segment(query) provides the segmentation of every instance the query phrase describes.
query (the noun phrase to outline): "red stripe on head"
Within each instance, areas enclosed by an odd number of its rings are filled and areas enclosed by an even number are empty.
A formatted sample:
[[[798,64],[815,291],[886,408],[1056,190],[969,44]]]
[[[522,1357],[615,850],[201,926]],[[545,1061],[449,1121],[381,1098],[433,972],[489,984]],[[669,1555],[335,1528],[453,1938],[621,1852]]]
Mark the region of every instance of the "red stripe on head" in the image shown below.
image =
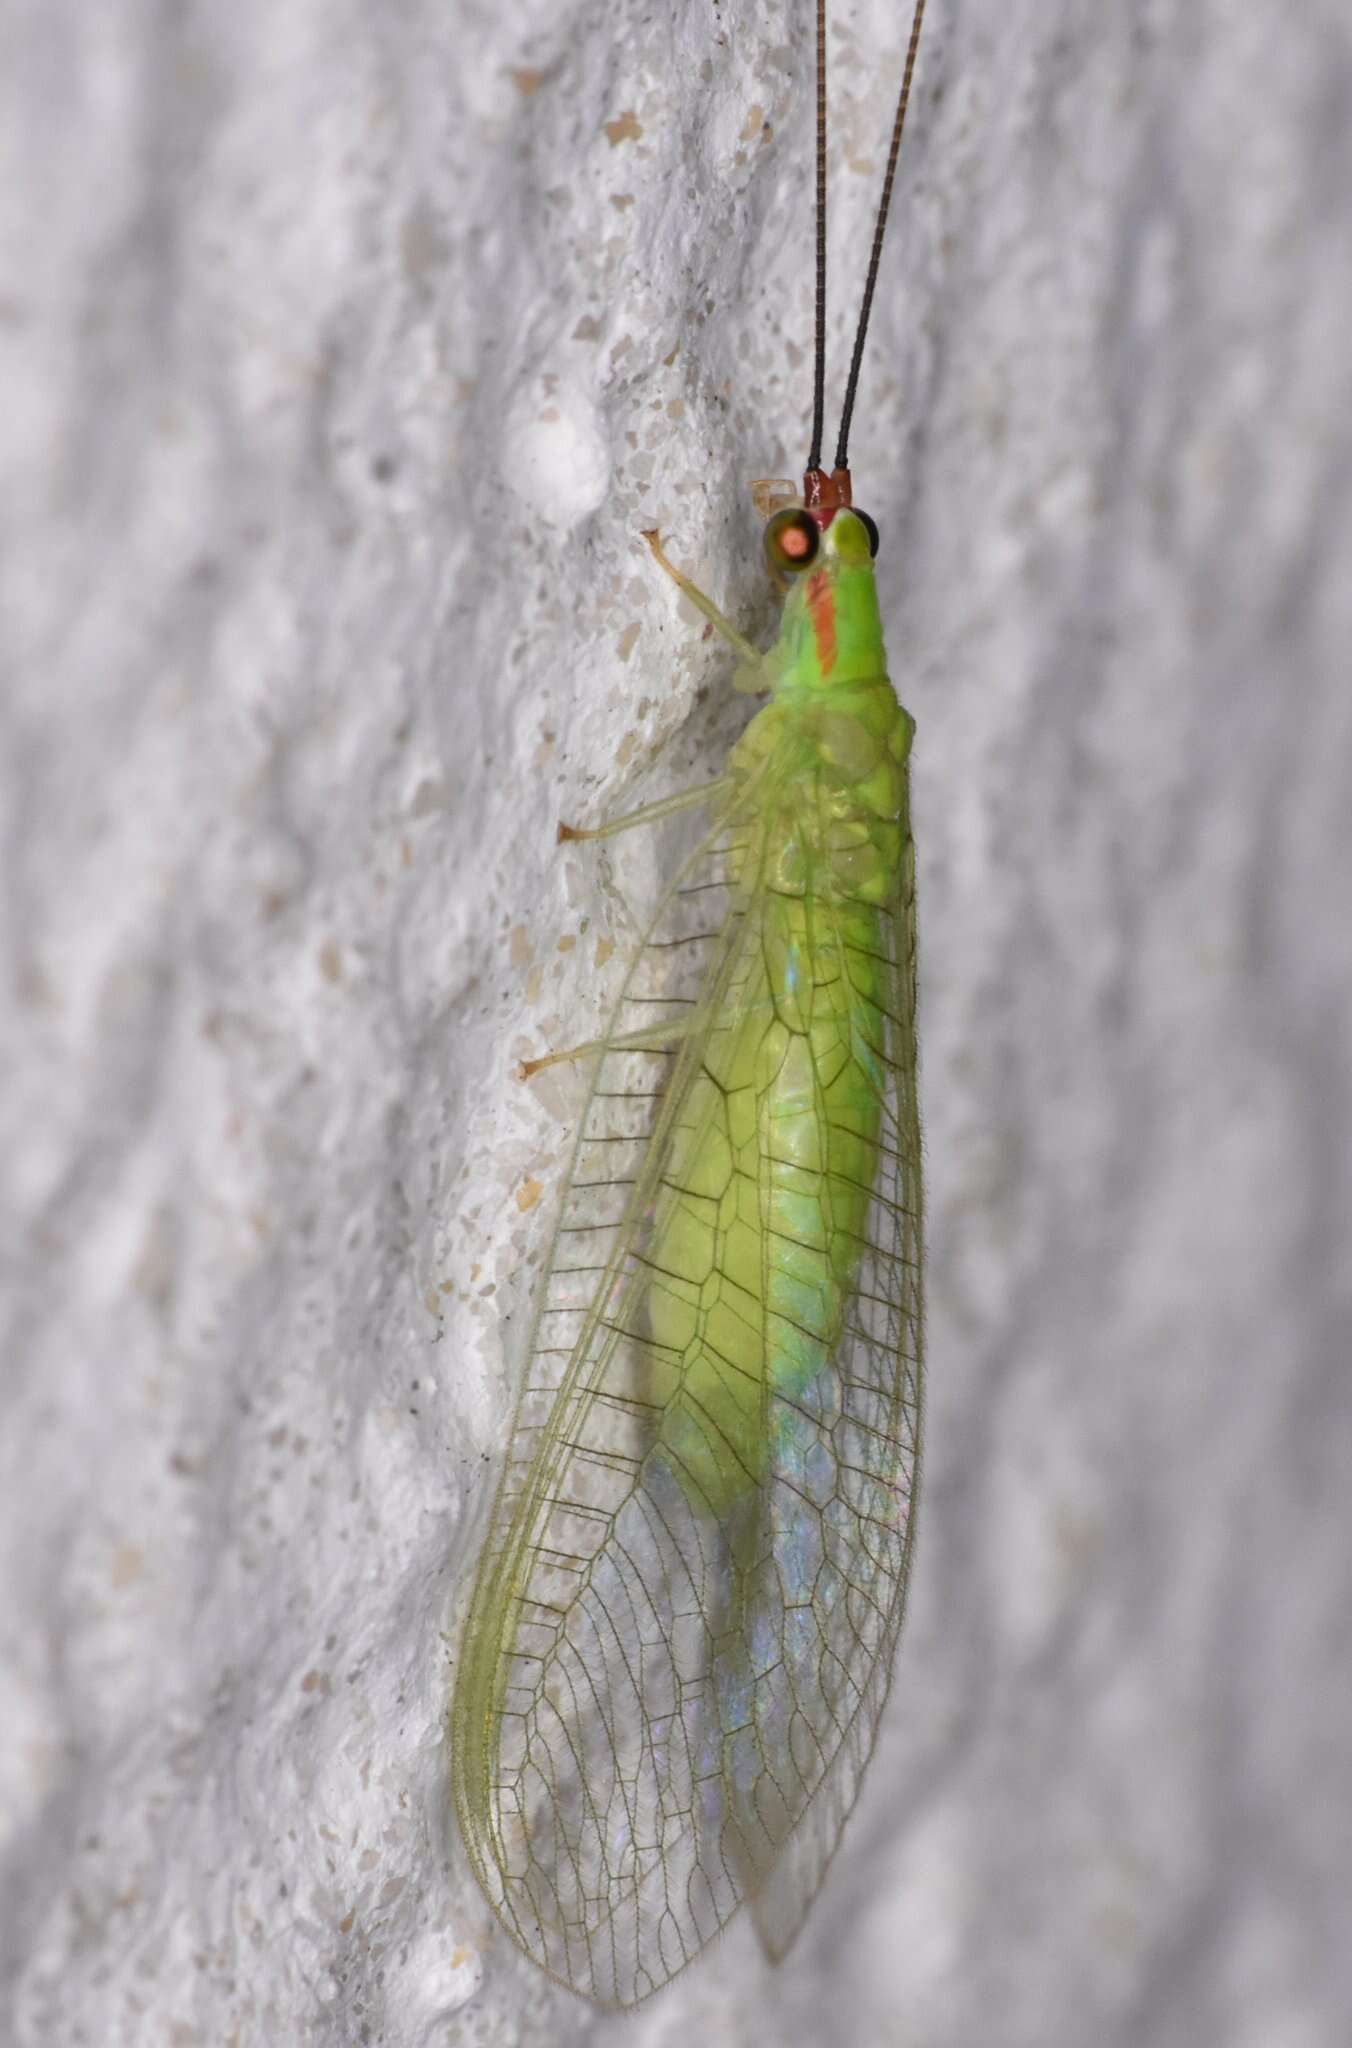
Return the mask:
[[[823,677],[828,676],[836,663],[837,653],[835,603],[831,580],[827,570],[818,570],[809,579],[806,594],[806,602],[815,637],[820,672]]]

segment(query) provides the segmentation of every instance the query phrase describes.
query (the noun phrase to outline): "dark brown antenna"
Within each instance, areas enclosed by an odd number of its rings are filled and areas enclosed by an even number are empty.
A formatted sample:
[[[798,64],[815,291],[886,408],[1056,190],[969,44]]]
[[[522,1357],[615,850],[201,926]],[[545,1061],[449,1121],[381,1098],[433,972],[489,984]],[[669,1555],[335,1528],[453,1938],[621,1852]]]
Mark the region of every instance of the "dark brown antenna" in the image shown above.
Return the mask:
[[[917,0],[894,123],[844,402],[834,468],[839,471],[848,471],[848,441],[866,338],[920,36],[925,0]],[[824,308],[824,211],[822,157],[824,150],[824,108],[819,105],[819,321]],[[814,434],[814,457],[810,459],[810,469],[819,465],[820,432]],[[819,67],[819,96],[824,93],[824,56]],[[822,345],[819,341],[818,374],[821,378]],[[819,41],[822,34],[820,18],[824,0],[819,0]]]
[[[827,236],[826,215],[827,191],[826,0],[817,0],[816,73],[817,94],[816,113],[816,276],[813,427],[808,469],[819,469],[824,431],[825,385],[827,259]]]

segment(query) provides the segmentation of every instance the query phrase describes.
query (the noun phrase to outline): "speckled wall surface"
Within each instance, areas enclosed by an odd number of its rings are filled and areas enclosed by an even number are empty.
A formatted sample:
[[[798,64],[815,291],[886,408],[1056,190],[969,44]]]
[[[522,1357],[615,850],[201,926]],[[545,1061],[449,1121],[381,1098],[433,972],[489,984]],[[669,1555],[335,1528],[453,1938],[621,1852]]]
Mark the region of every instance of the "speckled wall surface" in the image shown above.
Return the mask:
[[[772,625],[745,482],[802,462],[810,285],[809,10],[755,0],[453,0],[7,1],[0,24],[0,644],[3,875],[2,2036],[22,2048],[92,2044],[848,2042],[851,2048],[1337,2048],[1352,2036],[1352,1543],[1352,660],[1352,28],[1341,0],[1274,14],[1245,0],[933,0],[854,458],[858,494],[880,522],[892,673],[914,715],[931,1244],[930,1411],[920,1549],[898,1679],[872,1778],[800,1947],[772,1972],[743,1927],[637,2018],[605,2019],[552,1990],[493,1933],[448,1822],[444,1716],[455,1641],[578,1090],[566,1075],[521,1088],[515,1060],[594,1029],[617,982],[647,855],[555,849],[554,826],[708,774],[746,713],[636,538],[660,520],[674,553],[759,636]],[[902,11],[873,0],[836,10],[833,341],[842,356],[899,60]]]

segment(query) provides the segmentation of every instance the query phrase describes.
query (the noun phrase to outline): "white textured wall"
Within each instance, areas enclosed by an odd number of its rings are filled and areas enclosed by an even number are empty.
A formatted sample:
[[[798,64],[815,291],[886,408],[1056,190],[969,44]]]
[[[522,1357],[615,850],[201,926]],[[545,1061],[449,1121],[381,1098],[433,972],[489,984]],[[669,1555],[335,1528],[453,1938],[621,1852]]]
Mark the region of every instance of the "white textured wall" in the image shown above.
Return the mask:
[[[448,1822],[444,1719],[453,1645],[576,1091],[513,1083],[517,1057],[587,1033],[627,942],[620,861],[555,851],[553,825],[707,773],[744,712],[640,550],[646,523],[759,634],[770,628],[745,480],[802,462],[809,249],[808,0],[196,0],[5,0],[0,16],[0,662],[3,666],[3,1319],[0,2038],[22,2046],[797,2041],[855,2048],[1340,2048],[1352,2034],[1352,1386],[1352,27],[1344,0],[933,0],[855,457],[858,493],[882,525],[892,671],[916,716],[924,1058],[932,1230],[928,1464],[912,1609],[883,1749],[818,1909],[786,1968],[770,1972],[744,1929],[636,2020],[608,2022],[553,1991],[492,1934]],[[841,0],[836,33],[835,281],[853,302],[906,10]]]

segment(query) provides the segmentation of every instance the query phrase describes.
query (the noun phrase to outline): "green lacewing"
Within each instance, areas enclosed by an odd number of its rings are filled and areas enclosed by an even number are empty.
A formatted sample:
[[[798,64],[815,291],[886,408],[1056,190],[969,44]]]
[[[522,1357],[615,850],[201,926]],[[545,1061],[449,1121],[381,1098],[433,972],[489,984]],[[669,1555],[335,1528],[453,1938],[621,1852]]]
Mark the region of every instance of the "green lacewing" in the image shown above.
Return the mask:
[[[781,1955],[800,1927],[857,1796],[891,1680],[914,1539],[922,1390],[921,1147],[916,1073],[914,868],[907,764],[914,726],[888,681],[873,570],[877,528],[852,502],[847,440],[925,3],[914,12],[833,470],[822,468],[825,322],[825,0],[817,0],[817,318],[812,441],[803,486],[760,486],[768,567],[785,594],[777,643],[762,654],[648,540],[654,557],[737,654],[736,687],[769,693],[716,780],[567,839],[609,836],[686,811],[703,818],[662,897],[601,1038],[528,1065],[583,1058],[592,1072],[531,1329],[525,1375],[468,1616],[452,1712],[454,1790],[461,1831],[480,1886],[510,1937],[553,1978],[606,2006],[633,2006],[682,1970],[745,1903],[770,1954]]]

